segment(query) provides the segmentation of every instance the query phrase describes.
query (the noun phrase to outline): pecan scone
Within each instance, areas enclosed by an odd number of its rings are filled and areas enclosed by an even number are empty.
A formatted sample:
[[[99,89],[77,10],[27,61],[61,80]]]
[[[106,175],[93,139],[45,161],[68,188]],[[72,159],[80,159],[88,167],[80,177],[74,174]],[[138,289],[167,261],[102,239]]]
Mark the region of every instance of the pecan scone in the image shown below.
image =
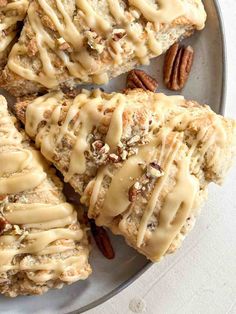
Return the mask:
[[[23,21],[26,15],[27,10],[29,2],[28,0],[0,0],[0,69],[3,69],[7,62],[7,58],[10,51],[16,39],[17,34],[19,33],[20,29],[19,23]]]
[[[12,297],[19,295],[32,295],[43,294],[50,288],[60,288],[65,284],[70,284],[78,280],[86,279],[92,271],[88,262],[89,248],[86,232],[80,225],[77,219],[77,213],[74,207],[66,201],[62,191],[62,184],[48,164],[37,150],[33,148],[25,134],[18,131],[15,126],[13,117],[8,114],[6,100],[0,95],[0,293]]]
[[[206,14],[201,0],[131,0],[127,1],[121,0],[80,0],[67,2],[59,1],[32,0],[30,4],[25,24],[19,40],[14,46],[10,54],[8,63],[1,77],[1,85],[16,96],[33,93],[62,86],[72,87],[78,84],[85,83],[106,84],[110,79],[130,70],[138,64],[148,64],[150,59],[163,53],[175,42],[192,34],[194,30],[200,30],[204,28],[206,18]]]
[[[199,208],[206,196],[208,184],[212,182],[221,183],[230,165],[235,149],[236,125],[234,121],[216,114],[207,106],[202,106],[193,101],[187,101],[181,96],[167,96],[137,89],[120,93],[107,94],[97,90],[93,92],[83,91],[74,99],[59,92],[53,92],[38,98],[17,103],[15,107],[16,114],[25,124],[26,133],[35,140],[43,155],[55,165],[63,174],[65,178],[81,196],[81,201],[89,207],[89,216],[95,219],[97,225],[109,227],[114,233],[123,235],[129,244],[153,261],[159,260],[167,253],[172,252],[179,247],[184,237],[193,226]]]

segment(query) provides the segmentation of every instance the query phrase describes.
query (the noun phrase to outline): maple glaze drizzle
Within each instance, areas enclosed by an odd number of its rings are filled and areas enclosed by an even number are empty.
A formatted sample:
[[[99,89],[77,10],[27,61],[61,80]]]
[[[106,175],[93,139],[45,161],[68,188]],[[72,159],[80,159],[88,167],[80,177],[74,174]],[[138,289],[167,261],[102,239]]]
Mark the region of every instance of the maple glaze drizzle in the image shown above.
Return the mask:
[[[17,34],[16,24],[20,21],[23,21],[24,17],[25,17],[29,1],[27,0],[17,0],[15,1],[9,2],[5,5],[0,7],[0,14],[2,15],[1,19],[0,28],[0,32],[2,32],[1,40],[0,41],[0,53],[5,51],[9,44],[13,41]],[[10,29],[13,28],[13,30]]]
[[[35,271],[35,273],[29,273],[30,279],[38,283],[51,279],[59,278],[62,273],[69,269],[77,269],[86,263],[88,252],[84,251],[79,254],[66,258],[46,258],[47,263],[41,262],[37,258],[45,254],[64,253],[75,248],[76,242],[81,240],[84,236],[84,234],[77,224],[77,213],[72,205],[61,200],[60,190],[58,190],[58,200],[54,195],[55,203],[51,203],[48,201],[44,203],[36,202],[7,202],[1,204],[1,211],[8,223],[20,230],[18,234],[11,231],[0,236],[0,272],[5,272],[11,270],[17,270]],[[0,194],[7,196],[35,193],[35,197],[44,188],[45,180],[49,180],[45,171],[49,167],[38,151],[34,150],[28,146],[24,147],[22,143],[22,137],[15,127],[13,118],[8,113],[5,99],[1,96],[0,115]],[[22,254],[26,256],[17,262],[13,260]],[[35,257],[36,261],[32,263],[31,259]],[[53,185],[49,188],[53,189]],[[70,228],[73,224],[74,228]]]
[[[153,130],[159,129],[158,133],[150,131],[148,143],[138,147],[137,153],[124,161],[115,173],[111,176],[107,165],[99,169],[96,177],[90,182],[93,187],[90,199],[89,212],[91,216],[96,205],[106,176],[111,177],[111,182],[107,188],[103,203],[99,209],[99,214],[96,218],[96,224],[110,226],[114,218],[127,212],[131,205],[128,194],[130,187],[145,173],[140,164],[147,165],[156,160],[165,174],[159,178],[153,188],[151,195],[143,212],[139,225],[136,245],[152,259],[157,260],[163,256],[191,213],[200,188],[199,181],[194,175],[201,166],[205,154],[211,145],[216,145],[220,150],[226,141],[226,132],[223,126],[221,117],[209,113],[210,122],[199,130],[190,147],[183,141],[184,132],[197,118],[186,110],[184,97],[178,96],[166,96],[162,94],[152,94],[153,100],[153,109],[158,119],[153,126]],[[86,173],[86,165],[85,152],[90,150],[88,138],[92,131],[100,125],[105,110],[112,108],[112,113],[105,140],[113,152],[122,140],[124,111],[131,106],[139,106],[136,102],[130,103],[129,97],[118,93],[104,96],[100,91],[91,92],[87,91],[78,95],[69,106],[64,122],[59,125],[60,114],[63,102],[63,93],[57,92],[42,96],[29,104],[26,111],[26,131],[33,138],[38,137],[37,129],[42,121],[45,112],[50,109],[51,115],[46,124],[39,132],[40,138],[38,145],[42,147],[44,156],[54,162],[53,157],[55,150],[64,136],[70,136],[74,143],[71,153],[69,170],[63,174],[68,181],[75,175]],[[174,177],[175,183],[171,191],[166,195],[162,205],[157,212],[157,204],[175,163],[177,169]],[[150,239],[146,241],[145,236],[148,226],[148,222],[153,215],[158,216],[158,224]],[[195,159],[195,152],[198,147],[201,142],[201,159]],[[69,124],[76,117],[74,124],[69,129]],[[181,127],[183,131],[175,131]],[[176,112],[174,116],[170,114]]]
[[[49,4],[46,0],[39,0],[31,3],[28,12],[28,20],[34,33],[42,66],[38,74],[31,69],[23,67],[17,61],[18,55],[23,53],[25,48],[18,43],[15,44],[11,52],[8,63],[8,67],[14,72],[26,79],[35,81],[49,88],[57,87],[58,83],[57,72],[49,52],[53,51],[67,70],[70,76],[77,78],[84,82],[88,81],[88,75],[90,75],[93,82],[97,84],[108,83],[108,74],[99,68],[99,64],[83,44],[84,35],[76,28],[76,18],[82,19],[87,26],[97,34],[107,38],[112,32],[114,25],[119,26],[127,37],[130,44],[132,45],[134,53],[140,63],[145,64],[149,63],[150,52],[156,56],[160,55],[164,49],[155,37],[156,31],[161,25],[171,23],[175,20],[181,17],[185,17],[188,22],[200,30],[205,26],[206,14],[202,2],[197,0],[193,4],[187,1],[175,0],[158,0],[155,5],[143,0],[129,0],[126,11],[123,7],[123,2],[118,0],[107,0],[108,10],[115,22],[109,21],[102,16],[98,14],[89,1],[85,0],[76,0],[75,3],[77,11],[83,12],[81,16],[72,17],[61,0],[56,0],[56,11],[53,6],[54,2]],[[58,49],[56,40],[45,30],[37,11],[38,4],[46,15],[50,17],[60,37],[72,47],[73,53],[69,53],[65,51]],[[122,60],[121,56],[123,49],[118,42],[113,42],[110,49],[108,49],[113,60],[116,65],[120,64]],[[130,20],[131,14],[129,9],[135,9],[140,12],[147,24],[146,29],[142,29],[141,33],[137,30],[140,24]]]

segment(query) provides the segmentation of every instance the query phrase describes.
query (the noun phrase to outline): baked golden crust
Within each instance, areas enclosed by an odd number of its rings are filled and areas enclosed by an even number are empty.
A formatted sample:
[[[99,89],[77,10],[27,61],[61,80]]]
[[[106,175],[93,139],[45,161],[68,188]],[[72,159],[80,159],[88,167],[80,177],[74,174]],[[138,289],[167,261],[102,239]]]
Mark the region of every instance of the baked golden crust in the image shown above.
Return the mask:
[[[0,30],[1,28],[0,35],[0,68],[3,69],[7,62],[7,58],[12,46],[16,40],[16,37],[20,30],[19,23],[23,21],[26,15],[27,10],[29,2],[28,0],[0,0]]]
[[[81,201],[89,206],[89,215],[99,225],[107,226],[115,233],[123,235],[129,244],[153,261],[161,259],[166,253],[173,252],[180,244],[185,235],[193,225],[199,208],[206,195],[209,182],[221,183],[231,163],[232,158],[235,153],[235,122],[217,115],[207,106],[202,106],[195,102],[186,100],[181,96],[167,96],[137,89],[127,91],[126,95],[117,93],[107,94],[98,90],[93,92],[84,91],[75,98],[70,98],[61,92],[49,93],[33,101],[27,100],[16,104],[16,113],[26,125],[26,132],[35,140],[43,155],[55,165],[63,174],[65,178],[81,196]]]
[[[166,51],[173,43],[182,38],[188,36],[196,29],[203,29],[207,17],[201,0],[160,0],[156,1],[148,0],[108,0],[94,1],[82,0],[66,2],[56,1],[34,0],[30,4],[26,21],[19,40],[14,46],[9,57],[8,64],[1,77],[1,86],[17,96],[33,93],[66,85],[70,87],[83,83],[91,83],[100,84],[107,83],[111,78],[128,71],[138,64],[147,64],[151,58],[159,55]]]
[[[80,225],[77,219],[77,214],[75,209],[71,204],[67,203],[62,193],[62,184],[40,153],[33,148],[24,134],[19,132],[14,125],[14,119],[8,113],[5,99],[1,95],[0,100],[0,293],[12,297],[19,295],[29,295],[45,293],[50,288],[60,288],[65,284],[70,284],[78,280],[87,278],[91,272],[91,268],[88,262],[89,248],[86,232]]]

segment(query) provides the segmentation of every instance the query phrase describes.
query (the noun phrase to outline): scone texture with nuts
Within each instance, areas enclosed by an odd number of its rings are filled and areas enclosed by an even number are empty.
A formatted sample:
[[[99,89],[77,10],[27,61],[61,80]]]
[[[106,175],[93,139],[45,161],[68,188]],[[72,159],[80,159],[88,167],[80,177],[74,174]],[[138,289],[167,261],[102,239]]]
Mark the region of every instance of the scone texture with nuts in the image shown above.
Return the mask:
[[[20,31],[20,24],[23,23],[24,18],[25,18],[29,2],[28,0],[1,0],[0,3],[0,69],[3,69],[7,62],[8,55],[13,45],[16,40],[16,38]]]
[[[46,161],[36,149],[31,145],[23,132],[19,132],[14,125],[15,119],[8,114],[6,100],[1,95],[0,100],[0,293],[12,297],[19,295],[36,295],[45,293],[50,288],[60,288],[65,284],[70,284],[76,281],[86,279],[92,271],[88,261],[88,256],[90,250],[85,229],[78,223],[77,213],[73,205],[67,203],[62,192],[62,183],[55,175],[55,170],[51,169]]]
[[[127,1],[121,0],[82,0],[66,2],[58,1],[33,0],[30,4],[24,27],[18,42],[13,47],[6,67],[1,76],[1,85],[16,96],[30,94],[48,89],[57,88],[58,86],[70,88],[82,83],[91,83],[100,84],[107,83],[110,79],[130,70],[138,64],[148,64],[150,59],[163,53],[175,42],[191,34],[195,30],[204,29],[206,14],[201,0],[131,0]]]
[[[43,155],[55,165],[63,174],[65,178],[81,196],[81,201],[89,207],[88,215],[96,220],[96,224],[110,228],[114,233],[123,235],[129,244],[153,261],[159,261],[165,254],[175,251],[180,245],[185,236],[192,227],[202,202],[206,197],[208,184],[212,182],[221,183],[232,161],[235,151],[236,130],[234,121],[215,114],[208,106],[185,100],[182,96],[167,96],[137,89],[126,91],[126,94],[115,93],[107,94],[97,90],[93,92],[83,91],[75,97],[66,96],[61,92],[53,92],[35,99],[27,99],[16,104],[15,109],[16,114],[25,124],[26,132],[35,140]]]

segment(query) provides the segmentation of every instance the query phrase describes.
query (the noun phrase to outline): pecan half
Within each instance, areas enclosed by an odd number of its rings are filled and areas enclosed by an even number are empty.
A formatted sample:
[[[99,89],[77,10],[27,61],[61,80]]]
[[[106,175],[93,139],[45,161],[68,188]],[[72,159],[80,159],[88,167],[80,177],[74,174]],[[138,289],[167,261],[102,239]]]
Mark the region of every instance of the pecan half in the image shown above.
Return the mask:
[[[126,82],[127,88],[133,89],[137,88],[141,88],[145,90],[149,90],[153,92],[157,89],[158,85],[157,81],[145,72],[141,70],[134,70],[130,71],[127,77],[127,84]]]
[[[92,235],[93,235],[95,241],[97,246],[104,256],[108,259],[113,259],[115,256],[115,254],[112,246],[110,240],[106,231],[103,227],[96,226],[95,222],[93,219],[89,219],[90,226]]]
[[[193,61],[194,56],[194,52],[192,46],[181,46],[178,42],[170,47],[165,56],[164,66],[163,70],[164,82],[167,88],[171,90],[176,90],[174,91],[180,90],[184,87],[188,79],[191,69]]]

